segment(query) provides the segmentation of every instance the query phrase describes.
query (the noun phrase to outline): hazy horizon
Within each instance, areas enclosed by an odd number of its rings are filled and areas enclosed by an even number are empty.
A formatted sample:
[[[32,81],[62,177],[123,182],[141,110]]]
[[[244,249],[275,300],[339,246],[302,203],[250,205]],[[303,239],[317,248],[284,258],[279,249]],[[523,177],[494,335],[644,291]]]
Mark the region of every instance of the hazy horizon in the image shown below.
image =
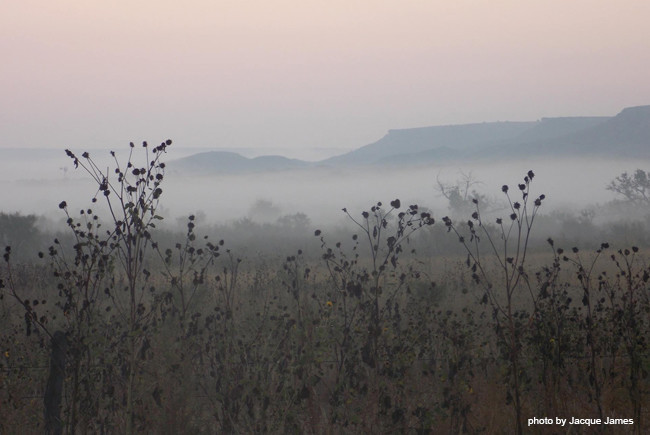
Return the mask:
[[[95,2],[27,0],[5,4],[0,15],[0,51],[4,61],[0,73],[0,96],[2,103],[0,147],[105,149],[145,140],[154,143],[171,137],[179,146],[243,150],[247,149],[288,150],[295,155],[310,149],[354,149],[380,139],[390,129],[497,121],[532,121],[545,117],[574,116],[613,116],[625,107],[650,103],[650,30],[645,22],[650,14],[650,3],[627,0],[612,2],[603,0],[470,2],[420,1],[405,3],[358,1],[301,2],[296,0],[219,2],[196,0],[186,2],[152,1],[99,3]]]
[[[256,0],[212,2],[205,0],[96,3],[76,0],[28,0],[4,4],[0,16],[0,52],[4,61],[0,73],[0,182],[4,188],[3,211],[57,211],[59,200],[89,200],[95,188],[74,170],[62,150],[89,151],[105,165],[106,150],[113,149],[123,157],[129,143],[175,141],[166,158],[167,162],[203,149],[228,150],[250,157],[273,154],[313,161],[335,156],[377,141],[393,129],[503,121],[536,121],[544,117],[616,116],[623,108],[650,104],[650,29],[646,24],[650,3],[624,0],[615,3],[603,0],[477,2],[473,1],[354,2],[281,0],[269,3]],[[257,198],[269,197],[288,212],[337,213],[344,206],[355,207],[395,196],[432,199],[438,167],[416,170],[410,183],[406,172],[390,171],[353,180],[353,172],[304,171],[285,174],[257,174],[229,178],[168,180],[163,201],[178,207],[178,216],[203,208],[217,218],[240,217]],[[612,177],[646,162],[628,161],[599,161],[591,166],[594,173],[580,182],[580,204],[612,198],[603,188]],[[483,165],[473,170],[488,192],[520,178],[520,172],[537,167],[512,163],[497,168],[497,181]],[[571,178],[572,160],[540,167],[540,179],[564,197],[553,200],[572,201],[561,185]],[[205,204],[192,202],[186,191],[193,183],[209,192]],[[7,148],[47,150],[9,158]],[[455,164],[443,167],[448,174],[472,169]],[[222,201],[233,205],[223,213]]]
[[[303,147],[299,148],[285,147],[236,147],[201,145],[193,146],[183,143],[175,143],[173,150],[173,159],[185,157],[208,151],[233,152],[247,158],[251,158],[263,156],[279,156],[311,162],[315,162],[342,155],[379,141],[392,131],[401,129],[387,128],[383,134],[370,142],[356,145],[351,147]],[[83,144],[73,147],[65,145],[59,145],[51,147],[43,146],[0,146],[0,153],[3,157],[16,160],[29,159],[42,160],[42,156],[31,152],[45,152],[45,157],[52,156],[61,157],[65,156],[65,150],[70,149],[74,152],[93,151],[96,156],[98,152],[106,154],[110,151],[115,151],[127,148],[129,141],[104,147],[92,146],[93,144]],[[422,128],[472,125],[505,122],[539,122],[543,119],[554,118],[581,118],[592,117],[612,118],[625,109],[638,106],[624,106],[614,113],[606,115],[592,115],[576,114],[564,116],[549,116],[532,119],[515,121],[508,119],[497,121],[487,121],[452,124],[424,125],[412,127],[414,129]],[[164,139],[150,140],[144,140],[154,146]],[[136,143],[140,146],[141,142]]]
[[[341,208],[346,207],[355,215],[378,201],[388,202],[398,197],[406,204],[415,203],[431,208],[436,219],[449,214],[448,203],[437,190],[437,179],[452,184],[462,179],[463,174],[469,174],[479,183],[475,187],[478,192],[495,201],[503,200],[501,190],[503,184],[516,185],[530,168],[537,174],[533,188],[535,196],[543,193],[547,196],[542,213],[547,214],[555,210],[577,213],[587,207],[599,206],[617,197],[605,187],[614,177],[625,171],[633,171],[638,167],[646,167],[650,162],[630,159],[566,158],[560,161],[547,158],[482,163],[478,162],[453,163],[402,168],[347,168],[323,167],[272,172],[195,176],[179,174],[173,169],[173,145],[164,161],[169,163],[164,183],[159,212],[168,223],[195,213],[202,213],[210,224],[232,222],[248,216],[251,208],[257,200],[271,201],[277,208],[281,216],[305,212],[315,225],[335,224],[345,220]],[[104,207],[103,200],[93,205],[90,200],[97,192],[97,186],[81,168],[75,170],[65,155],[53,158],[45,156],[27,161],[0,162],[0,189],[13,194],[4,198],[0,212],[42,215],[55,221],[63,219],[64,215],[58,208],[59,202],[65,200],[73,211],[91,206],[100,209]],[[110,167],[110,161],[108,153],[90,152],[99,167]],[[117,149],[117,154],[121,165],[128,154],[126,149]],[[135,161],[141,161],[142,154],[136,153]]]

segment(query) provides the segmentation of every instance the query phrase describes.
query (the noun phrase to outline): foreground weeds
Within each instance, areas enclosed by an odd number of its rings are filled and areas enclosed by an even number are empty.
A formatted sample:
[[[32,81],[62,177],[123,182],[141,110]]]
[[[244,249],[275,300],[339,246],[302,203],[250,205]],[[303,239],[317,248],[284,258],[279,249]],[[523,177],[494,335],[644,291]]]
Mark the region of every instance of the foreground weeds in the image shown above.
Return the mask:
[[[560,429],[527,425],[533,417],[633,419],[633,424],[615,426],[616,432],[643,433],[647,430],[650,310],[648,255],[634,246],[618,249],[604,243],[592,253],[558,245],[550,238],[545,249],[532,251],[529,242],[544,196],[531,194],[533,172],[527,173],[511,201],[508,185],[502,188],[510,208],[505,216],[493,219],[482,216],[479,198],[467,221],[455,222],[448,218],[436,223],[428,210],[396,200],[358,212],[343,210],[354,229],[340,240],[316,229],[319,256],[277,246],[278,256],[253,259],[240,258],[224,241],[203,236],[194,216],[187,218],[185,234],[166,246],[157,239],[157,209],[165,168],[161,158],[170,141],[152,149],[144,145],[145,164],[136,164],[134,155],[107,174],[95,166],[87,154],[70,157],[97,182],[97,194],[90,202],[104,202],[112,217],[105,222],[89,208],[74,216],[63,201],[70,237],[55,241],[34,265],[13,262],[11,248],[6,248],[0,272],[0,433],[549,433]],[[412,247],[426,245],[434,227],[441,226],[459,241],[463,254],[423,256]],[[597,425],[568,427],[568,433],[611,432],[611,428]]]

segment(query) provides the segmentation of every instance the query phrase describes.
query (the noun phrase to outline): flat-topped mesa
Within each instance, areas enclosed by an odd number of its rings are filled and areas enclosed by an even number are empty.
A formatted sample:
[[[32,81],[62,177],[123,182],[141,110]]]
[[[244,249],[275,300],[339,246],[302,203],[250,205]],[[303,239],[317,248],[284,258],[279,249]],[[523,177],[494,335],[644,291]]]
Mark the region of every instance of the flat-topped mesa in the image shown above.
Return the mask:
[[[316,162],[308,162],[276,156],[266,156],[249,159],[233,153],[219,152],[198,154],[175,162],[174,166],[185,171],[189,170],[195,173],[240,173],[263,172],[315,167],[351,167],[394,166],[406,167],[455,163],[470,163],[476,161],[499,161],[544,158],[580,157],[650,159],[650,105],[625,108],[615,116],[593,116],[545,117],[535,121],[514,122],[506,121],[396,129],[391,129],[379,140],[347,153]]]

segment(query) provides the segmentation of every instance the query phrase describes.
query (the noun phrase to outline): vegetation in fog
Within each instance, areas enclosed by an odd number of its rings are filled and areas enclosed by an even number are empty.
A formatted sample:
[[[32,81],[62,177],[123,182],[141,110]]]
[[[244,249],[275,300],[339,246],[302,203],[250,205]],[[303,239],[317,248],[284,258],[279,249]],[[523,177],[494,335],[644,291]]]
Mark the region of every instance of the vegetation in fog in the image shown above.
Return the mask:
[[[96,183],[88,206],[74,213],[66,200],[59,203],[67,226],[37,255],[46,233],[36,231],[36,216],[0,214],[0,234],[7,245],[0,273],[0,431],[56,432],[291,433],[428,433],[523,432],[526,420],[534,416],[617,416],[634,419],[633,432],[643,433],[647,426],[650,311],[647,227],[637,221],[597,225],[589,211],[577,216],[542,213],[546,196],[533,191],[539,178],[530,170],[517,184],[500,188],[505,207],[490,207],[489,195],[474,191],[470,177],[462,184],[439,184],[451,217],[434,220],[435,210],[401,201],[377,202],[365,210],[342,209],[347,225],[317,229],[305,213],[285,214],[270,201],[257,201],[246,216],[229,224],[209,224],[199,212],[166,227],[159,205],[166,176],[164,159],[170,140],[155,147],[131,145],[126,162],[113,155],[114,164],[107,172],[86,153],[68,157]],[[637,178],[622,175],[611,183],[621,188]],[[568,233],[558,238],[548,231],[560,228]],[[579,249],[573,237],[593,248]],[[60,379],[60,401],[56,400],[56,379]],[[55,363],[64,352],[64,368]],[[634,243],[615,246],[629,237]],[[97,212],[102,203],[109,214]],[[608,243],[593,240],[607,235]]]
[[[631,175],[625,172],[615,178],[606,188],[622,196],[628,201],[632,203],[646,208],[650,210],[650,172],[647,172],[641,169],[638,169]]]

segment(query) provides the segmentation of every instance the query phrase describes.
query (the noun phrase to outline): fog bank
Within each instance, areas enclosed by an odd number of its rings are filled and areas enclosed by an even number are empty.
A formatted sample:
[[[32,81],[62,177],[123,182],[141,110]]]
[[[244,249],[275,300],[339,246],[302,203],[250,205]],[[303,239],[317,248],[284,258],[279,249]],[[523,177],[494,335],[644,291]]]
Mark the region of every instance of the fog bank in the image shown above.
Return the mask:
[[[624,171],[632,172],[637,168],[650,168],[650,162],[634,160],[592,160],[576,159],[523,161],[483,164],[457,164],[409,168],[371,167],[352,169],[338,169],[323,167],[280,172],[192,177],[174,173],[173,160],[184,154],[170,147],[168,171],[162,185],[161,214],[171,221],[200,211],[209,223],[225,223],[249,216],[252,205],[259,200],[271,201],[281,215],[305,212],[316,226],[338,222],[343,218],[342,207],[356,214],[378,201],[388,202],[399,197],[403,203],[416,203],[431,209],[435,217],[439,218],[449,213],[446,199],[437,191],[437,178],[450,185],[468,174],[480,184],[473,186],[478,192],[496,200],[502,200],[501,185],[506,184],[514,185],[520,182],[527,171],[532,169],[536,175],[531,190],[533,195],[546,194],[543,213],[558,209],[576,211],[590,205],[602,204],[615,198],[614,194],[606,190],[607,183]],[[87,208],[98,189],[84,170],[74,168],[70,158],[53,153],[13,155],[0,161],[0,189],[4,192],[0,211],[61,217],[58,203],[65,199],[72,208]],[[112,167],[108,153],[96,151],[92,154],[100,167]],[[137,147],[135,161],[144,161]],[[123,152],[117,154],[123,164],[127,155]]]

